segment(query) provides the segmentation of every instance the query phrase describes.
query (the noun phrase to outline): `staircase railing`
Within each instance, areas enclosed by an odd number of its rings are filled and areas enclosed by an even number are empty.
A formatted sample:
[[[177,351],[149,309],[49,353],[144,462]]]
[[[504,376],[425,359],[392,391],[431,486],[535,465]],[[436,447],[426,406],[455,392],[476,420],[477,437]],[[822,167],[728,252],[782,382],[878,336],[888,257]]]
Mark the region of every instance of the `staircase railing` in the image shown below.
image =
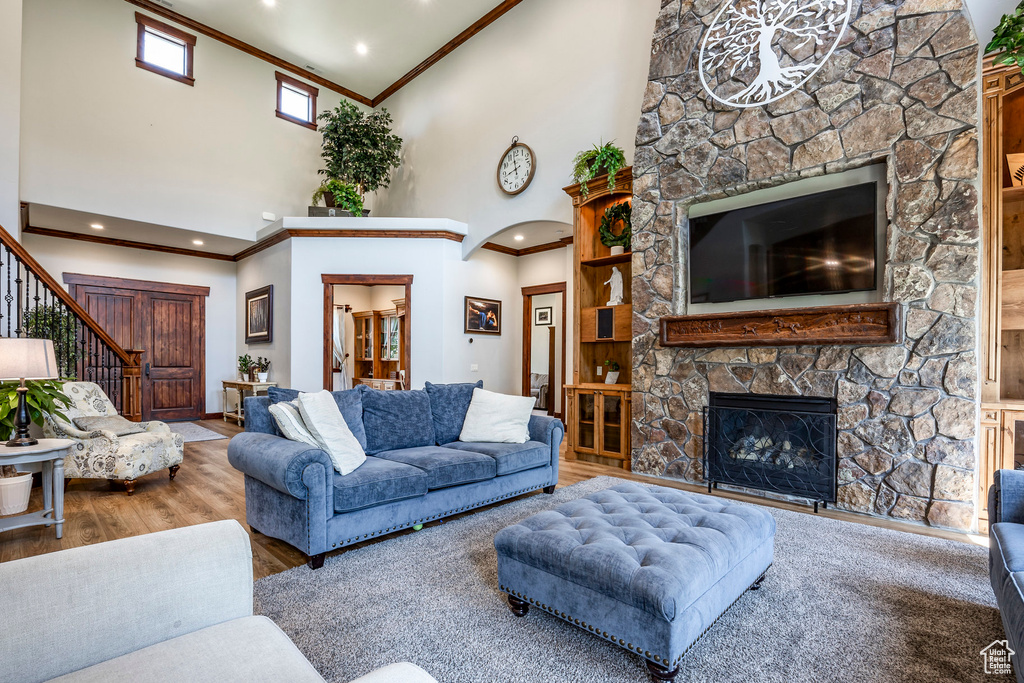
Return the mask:
[[[141,351],[123,349],[89,314],[4,228],[0,225],[0,337],[44,338],[53,340],[61,378],[67,380],[92,381],[100,386],[123,416],[134,421],[141,420]]]

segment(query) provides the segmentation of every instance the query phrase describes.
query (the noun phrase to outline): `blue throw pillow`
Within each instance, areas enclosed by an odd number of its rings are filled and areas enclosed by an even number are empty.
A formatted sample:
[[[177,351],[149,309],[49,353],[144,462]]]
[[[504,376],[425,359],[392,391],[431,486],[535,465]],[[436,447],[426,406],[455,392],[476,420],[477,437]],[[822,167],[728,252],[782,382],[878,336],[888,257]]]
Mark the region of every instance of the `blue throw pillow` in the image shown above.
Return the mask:
[[[472,398],[474,388],[484,388],[481,380],[473,383],[433,384],[429,382],[425,382],[425,390],[429,397],[435,436],[438,444],[442,445],[454,442],[459,439]]]
[[[363,424],[363,409],[361,393],[357,388],[345,391],[336,391],[332,394],[346,423],[365,451],[367,445],[366,431]],[[299,390],[270,387],[267,392],[271,403],[294,401],[299,395]]]
[[[370,455],[385,451],[435,445],[435,437],[429,397],[424,390],[402,391],[386,391],[371,389],[365,385],[359,385],[362,395],[363,420],[367,442],[366,453]]]

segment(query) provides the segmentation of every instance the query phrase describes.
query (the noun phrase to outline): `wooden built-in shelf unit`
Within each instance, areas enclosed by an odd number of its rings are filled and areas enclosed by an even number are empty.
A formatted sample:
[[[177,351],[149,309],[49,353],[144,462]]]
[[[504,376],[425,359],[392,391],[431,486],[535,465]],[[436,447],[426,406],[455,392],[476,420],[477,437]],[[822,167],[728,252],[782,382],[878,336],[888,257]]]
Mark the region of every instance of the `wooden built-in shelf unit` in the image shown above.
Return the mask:
[[[616,256],[600,241],[599,228],[605,212],[612,205],[632,201],[632,167],[619,170],[612,189],[607,174],[588,182],[588,195],[584,197],[578,184],[563,189],[572,198],[574,209],[574,328],[579,331],[574,342],[573,381],[566,389],[567,458],[630,469],[630,439],[632,348],[631,251]],[[607,306],[610,288],[606,283],[612,277],[613,267],[617,267],[623,276],[623,303],[615,306]],[[619,378],[615,384],[604,384],[608,367],[604,361],[613,361],[619,365]]]
[[[395,309],[386,310],[353,312],[353,318],[355,325],[355,349],[353,384],[365,384],[374,388],[386,390],[403,388],[400,377],[404,369],[405,347],[406,306],[404,299],[393,300]]]
[[[995,66],[987,58],[983,73],[983,148],[982,163],[984,219],[982,235],[984,256],[981,299],[982,331],[982,355],[979,360],[982,376],[982,406],[978,481],[979,491],[979,531],[986,532],[988,523],[987,495],[995,470],[1024,467],[1024,187],[1014,187],[1010,175],[1006,154],[1024,153],[1024,75],[1018,66]]]

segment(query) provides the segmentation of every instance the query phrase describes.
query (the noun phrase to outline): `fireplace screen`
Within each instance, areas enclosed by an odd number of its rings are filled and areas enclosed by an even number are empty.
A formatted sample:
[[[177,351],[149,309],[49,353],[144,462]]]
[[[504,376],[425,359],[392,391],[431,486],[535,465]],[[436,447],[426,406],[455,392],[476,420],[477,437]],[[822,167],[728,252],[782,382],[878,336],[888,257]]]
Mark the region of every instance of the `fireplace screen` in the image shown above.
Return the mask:
[[[709,487],[722,483],[806,498],[818,502],[836,502],[836,405],[834,399],[726,394],[712,392],[705,413],[705,474]]]

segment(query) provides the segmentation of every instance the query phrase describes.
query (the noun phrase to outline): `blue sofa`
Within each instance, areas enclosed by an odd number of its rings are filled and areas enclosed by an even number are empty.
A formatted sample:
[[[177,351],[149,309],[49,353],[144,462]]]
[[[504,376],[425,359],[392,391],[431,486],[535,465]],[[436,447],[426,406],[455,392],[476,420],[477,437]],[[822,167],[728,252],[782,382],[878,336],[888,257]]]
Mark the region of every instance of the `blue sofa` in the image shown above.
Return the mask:
[[[1018,683],[1024,683],[1024,667],[1018,665],[1018,658],[1024,654],[1024,470],[997,470],[989,492],[990,554],[990,579],[997,601],[1010,649],[1020,654],[1013,658],[1014,669]]]
[[[326,552],[540,489],[552,493],[558,478],[558,459],[564,428],[559,420],[534,415],[529,422],[530,440],[523,444],[465,443],[458,441],[475,384],[427,385],[423,391],[379,391],[363,386],[333,394],[344,419],[368,455],[365,463],[348,475],[337,474],[326,452],[283,438],[268,410],[272,402],[294,399],[298,391],[272,388],[267,396],[245,398],[245,432],[232,438],[228,450],[229,463],[245,474],[246,521],[258,532],[286,541],[306,554],[313,570],[323,565]]]

